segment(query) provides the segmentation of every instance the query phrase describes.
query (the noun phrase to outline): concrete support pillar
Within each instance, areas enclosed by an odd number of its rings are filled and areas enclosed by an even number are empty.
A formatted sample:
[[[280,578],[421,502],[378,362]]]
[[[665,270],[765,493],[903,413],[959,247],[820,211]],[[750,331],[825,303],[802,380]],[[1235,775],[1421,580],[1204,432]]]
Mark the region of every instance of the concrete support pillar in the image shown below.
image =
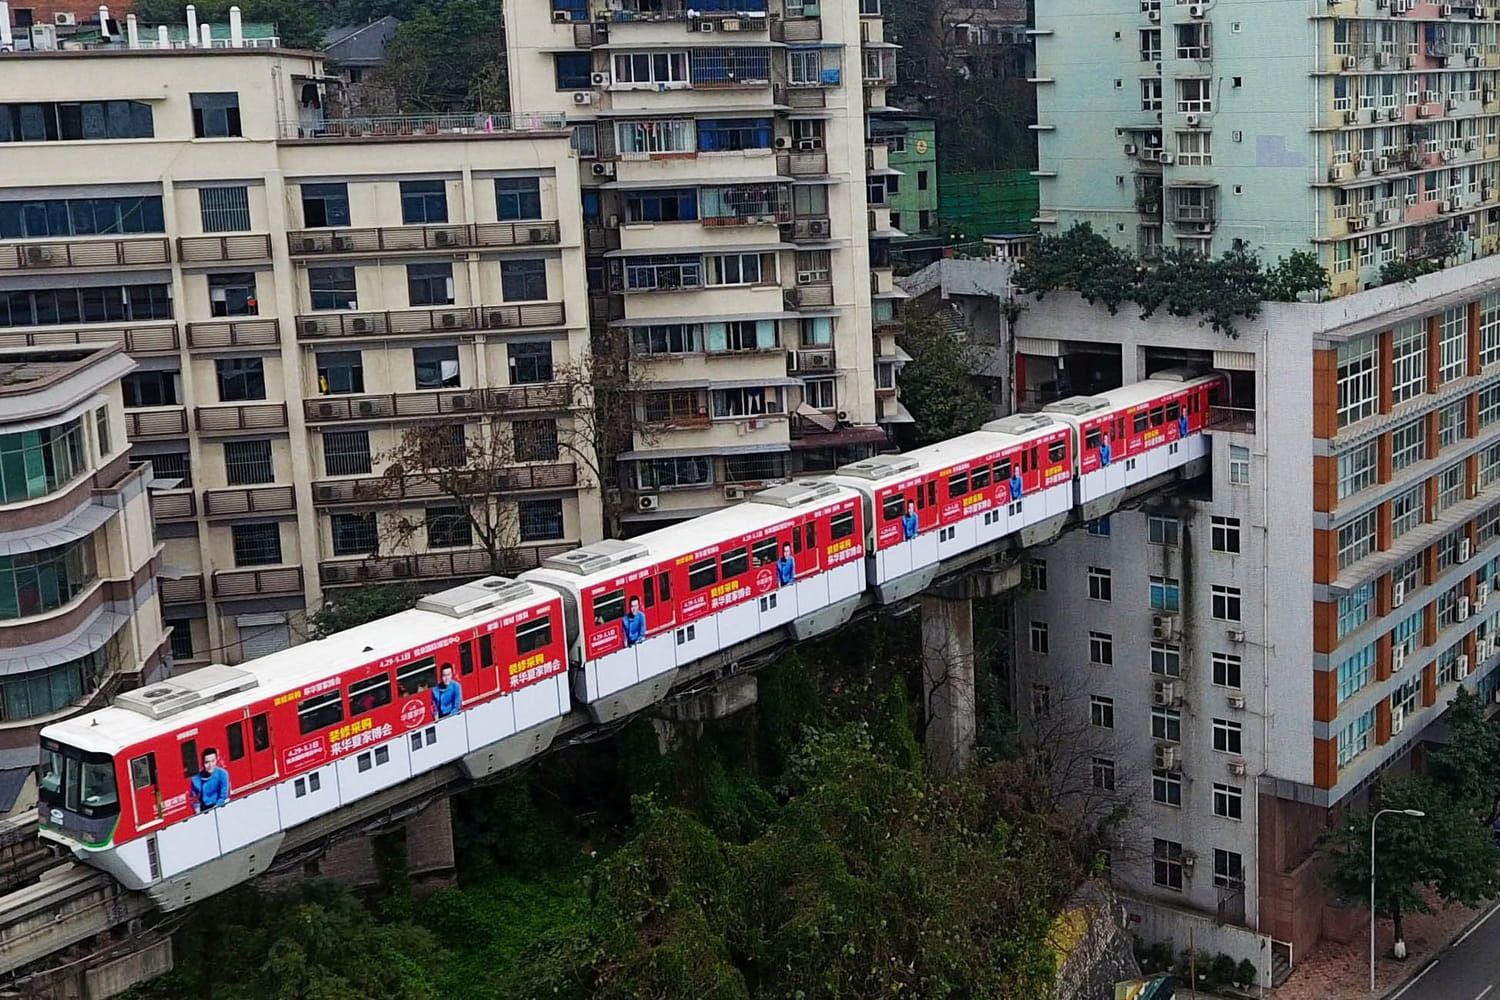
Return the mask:
[[[952,774],[963,768],[972,756],[976,733],[975,656],[973,632],[973,607],[971,599],[943,597],[929,594],[920,598],[923,682],[925,710],[925,745],[929,764],[938,774]]]
[[[426,890],[454,884],[456,862],[451,813],[451,799],[439,798],[405,824],[405,841],[408,872],[414,883]]]

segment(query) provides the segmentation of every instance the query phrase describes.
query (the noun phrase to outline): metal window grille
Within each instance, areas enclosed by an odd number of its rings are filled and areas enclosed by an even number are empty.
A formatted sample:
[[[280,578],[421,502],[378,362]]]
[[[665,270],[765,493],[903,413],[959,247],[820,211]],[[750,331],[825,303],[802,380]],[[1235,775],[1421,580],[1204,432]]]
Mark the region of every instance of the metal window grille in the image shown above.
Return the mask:
[[[236,566],[247,566],[277,564],[282,561],[279,527],[275,522],[266,523],[233,525],[231,529],[235,562]]]
[[[179,488],[190,488],[192,484],[190,462],[190,454],[184,453],[157,454],[149,457],[157,477],[164,479],[180,479]]]
[[[560,499],[520,500],[517,505],[521,542],[527,542],[562,538],[564,534],[564,526],[562,502]]]
[[[226,480],[229,485],[248,485],[274,482],[274,472],[271,453],[271,444],[269,440],[225,442],[224,449]]]
[[[368,431],[324,431],[323,436],[324,462],[326,474],[334,476],[369,474],[371,470],[371,456]]]
[[[199,194],[202,228],[205,233],[218,232],[243,232],[251,229],[250,212],[248,202],[248,189],[244,186],[206,187],[199,189]]]

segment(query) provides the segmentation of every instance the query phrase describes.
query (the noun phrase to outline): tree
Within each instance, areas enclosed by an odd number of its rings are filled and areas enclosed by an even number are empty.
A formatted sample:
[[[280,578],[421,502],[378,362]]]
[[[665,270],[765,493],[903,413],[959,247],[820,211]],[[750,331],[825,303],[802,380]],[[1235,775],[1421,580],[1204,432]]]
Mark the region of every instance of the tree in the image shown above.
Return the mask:
[[[916,444],[927,444],[976,430],[995,413],[993,405],[970,377],[977,367],[976,355],[968,345],[952,336],[933,320],[909,315],[898,341],[913,358],[901,370],[899,380],[903,401],[915,419]]]
[[[379,585],[341,590],[326,598],[319,610],[309,616],[309,638],[322,639],[341,631],[407,610],[413,606],[418,595],[406,587],[398,585]]]
[[[1433,781],[1446,791],[1451,798],[1465,805],[1488,828],[1500,817],[1500,727],[1486,720],[1483,704],[1476,695],[1460,687],[1445,718],[1449,733],[1449,739],[1427,755],[1427,771]]]
[[[399,112],[505,111],[507,97],[504,28],[499,0],[431,0],[411,12],[394,34],[386,50],[385,64],[371,77],[375,86],[389,90]]]
[[[1293,251],[1290,255],[1279,260],[1265,271],[1265,294],[1268,301],[1293,302],[1300,301],[1304,295],[1312,295],[1316,302],[1329,287],[1328,273],[1319,263],[1315,254],[1308,251]]]

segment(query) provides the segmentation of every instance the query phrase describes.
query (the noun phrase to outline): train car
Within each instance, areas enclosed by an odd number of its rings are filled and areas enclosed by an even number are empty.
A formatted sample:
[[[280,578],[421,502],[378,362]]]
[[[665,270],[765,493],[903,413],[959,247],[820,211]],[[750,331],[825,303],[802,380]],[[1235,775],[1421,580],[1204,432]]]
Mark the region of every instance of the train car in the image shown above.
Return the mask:
[[[666,695],[677,668],[762,633],[809,620],[809,631],[822,630],[821,616],[841,624],[864,589],[864,516],[858,493],[826,481],[798,481],[755,493],[745,503],[624,541],[603,541],[547,559],[541,568],[522,574],[524,580],[551,587],[563,595],[569,620],[576,698],[597,721],[609,721],[656,702]]]
[[[1146,380],[1096,395],[1072,397],[1046,405],[1042,410],[1075,428],[1079,439],[1074,504],[1081,506],[1207,455],[1209,446],[1206,433],[1211,402],[1226,383],[1222,375],[1196,375],[1185,369],[1170,369],[1155,373]]]
[[[1068,425],[1041,413],[1008,417],[986,423],[982,430],[901,454],[880,456],[838,468],[833,481],[858,491],[865,498],[870,528],[868,571],[870,584],[880,589],[883,602],[904,597],[909,588],[889,586],[896,580],[935,567],[941,561],[1065,513],[1072,505],[1074,433]]]
[[[45,727],[41,734],[39,826],[41,837],[69,846],[83,862],[109,872],[128,888],[145,890],[166,910],[257,875],[269,864],[288,831],[454,761],[472,777],[482,777],[546,748],[569,705],[562,600],[550,590],[496,576],[423,598],[415,609],[233,667],[211,666],[118,697],[106,708]]]

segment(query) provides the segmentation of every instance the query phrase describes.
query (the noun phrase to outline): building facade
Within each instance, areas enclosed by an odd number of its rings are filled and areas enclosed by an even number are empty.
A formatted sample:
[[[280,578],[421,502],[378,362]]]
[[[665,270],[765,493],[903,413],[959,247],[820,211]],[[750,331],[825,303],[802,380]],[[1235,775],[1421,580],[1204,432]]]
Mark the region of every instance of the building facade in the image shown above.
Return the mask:
[[[36,803],[30,770],[37,762],[37,732],[47,723],[107,702],[115,692],[164,676],[170,660],[157,588],[163,547],[153,534],[148,493],[153,474],[150,464],[132,460],[119,382],[134,366],[118,345],[105,343],[29,345],[26,338],[0,330],[0,815],[18,812]]]
[[[899,252],[912,242],[933,235],[938,217],[939,183],[937,161],[936,121],[929,117],[892,115],[883,117],[872,125],[872,141],[884,143],[888,152],[889,169],[896,172],[886,183],[892,225],[911,238],[897,241],[896,248]]]
[[[1174,367],[1221,371],[1230,385],[1213,417],[1211,472],[1204,480],[1121,511],[1032,554],[1034,590],[1016,605],[1017,702],[1072,714],[1079,727],[1110,744],[1086,768],[1098,790],[1117,792],[1134,804],[1113,870],[1151,932],[1183,945],[1192,926],[1199,945],[1253,960],[1305,953],[1323,934],[1326,901],[1313,851],[1317,840],[1383,769],[1400,766],[1425,727],[1440,716],[1461,684],[1492,701],[1500,674],[1495,648],[1500,612],[1487,606],[1500,562],[1500,261],[1487,260],[1324,304],[1271,304],[1231,341],[1189,319],[1113,317],[1069,295],[1033,307],[1015,343],[1018,391],[1034,408],[1057,396],[1064,371],[1077,386],[1104,372],[1104,389]]]
[[[1046,232],[1086,221],[1119,245],[1148,254],[1165,245],[1217,254],[1240,244],[1273,259],[1295,250],[1315,250],[1339,295],[1378,284],[1382,265],[1407,258],[1441,257],[1462,261],[1493,253],[1500,241],[1496,77],[1500,64],[1500,30],[1493,9],[1476,3],[1442,4],[1420,0],[1354,0],[1311,7],[1296,0],[1167,3],[1156,0],[1060,0],[1039,5],[1036,27],[1042,227]]]
[[[488,572],[492,563],[459,512],[408,479],[384,477],[386,458],[413,426],[451,424],[454,443],[508,440],[512,460],[493,472],[513,521],[513,558],[520,566],[599,535],[598,478],[573,456],[580,400],[568,374],[589,351],[577,164],[561,120],[483,115],[366,118],[343,117],[319,56],[264,48],[131,49],[116,41],[109,49],[24,53],[0,59],[0,143],[7,165],[0,207],[0,337],[25,342],[114,340],[138,363],[123,383],[123,435],[176,487],[153,493],[152,503],[170,574],[162,596],[179,662],[238,661],[299,639],[303,612],[319,606],[327,590],[381,580],[436,580]],[[385,526],[400,519],[426,527],[394,541]]]
[[[904,358],[894,343],[897,302],[888,245],[896,237],[887,200],[887,149],[866,141],[866,110],[886,108],[885,91],[895,80],[895,46],[883,40],[878,0],[832,5],[755,0],[705,4],[508,0],[505,13],[513,108],[527,114],[567,114],[579,156],[591,315],[596,337],[628,355],[633,398],[633,440],[619,455],[620,508],[627,531],[712,510],[803,469],[829,468],[886,442],[880,425],[909,418],[896,399],[895,373]]]

